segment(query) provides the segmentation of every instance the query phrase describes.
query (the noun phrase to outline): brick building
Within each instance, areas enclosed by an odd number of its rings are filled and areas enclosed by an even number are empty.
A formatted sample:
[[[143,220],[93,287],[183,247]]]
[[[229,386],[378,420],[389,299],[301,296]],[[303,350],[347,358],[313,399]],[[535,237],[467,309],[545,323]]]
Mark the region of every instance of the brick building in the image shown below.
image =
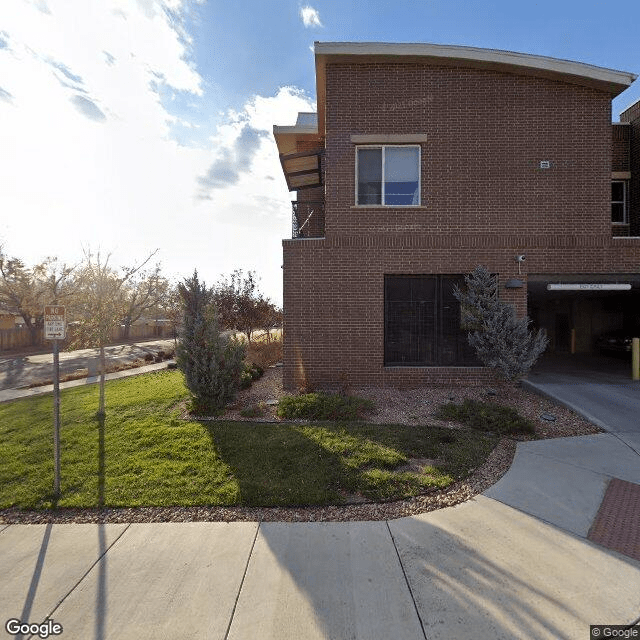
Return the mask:
[[[339,384],[413,386],[485,380],[488,373],[469,350],[452,287],[480,263],[499,276],[500,296],[547,330],[552,352],[592,353],[597,335],[617,329],[640,331],[640,102],[621,113],[621,123],[612,124],[611,101],[636,79],[634,74],[540,56],[465,47],[422,44],[315,43],[317,114],[301,113],[295,126],[273,126],[287,185],[298,194],[293,206],[293,239],[283,240],[284,316],[284,385],[289,389],[304,385],[328,388]]]

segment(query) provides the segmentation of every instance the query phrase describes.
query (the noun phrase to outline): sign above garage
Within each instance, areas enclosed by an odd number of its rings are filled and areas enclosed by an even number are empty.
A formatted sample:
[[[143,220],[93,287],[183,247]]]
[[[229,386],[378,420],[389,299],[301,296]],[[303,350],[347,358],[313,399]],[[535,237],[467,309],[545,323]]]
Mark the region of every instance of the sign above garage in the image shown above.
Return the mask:
[[[547,286],[547,290],[552,291],[582,291],[626,291],[631,290],[631,283],[549,283]]]

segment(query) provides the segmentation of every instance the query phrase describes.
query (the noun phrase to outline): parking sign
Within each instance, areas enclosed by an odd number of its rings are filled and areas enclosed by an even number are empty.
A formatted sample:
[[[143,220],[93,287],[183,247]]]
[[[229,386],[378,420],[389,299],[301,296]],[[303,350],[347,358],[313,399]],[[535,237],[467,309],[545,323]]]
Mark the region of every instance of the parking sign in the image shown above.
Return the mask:
[[[65,338],[66,334],[66,325],[65,306],[50,305],[45,307],[44,314],[44,338],[48,340],[61,340]]]

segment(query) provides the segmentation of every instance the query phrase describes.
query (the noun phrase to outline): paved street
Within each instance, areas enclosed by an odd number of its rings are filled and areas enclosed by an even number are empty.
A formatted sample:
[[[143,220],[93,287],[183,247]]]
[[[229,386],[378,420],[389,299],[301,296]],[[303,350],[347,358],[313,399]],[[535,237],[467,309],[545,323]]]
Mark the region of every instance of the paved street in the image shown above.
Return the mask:
[[[31,384],[52,380],[53,376],[52,369],[53,357],[52,353],[33,355],[0,357],[0,390],[25,388]],[[161,350],[167,351],[175,349],[173,339],[140,342],[122,345],[113,345],[106,347],[105,352],[108,364],[124,364],[141,359],[147,354],[154,354]],[[74,373],[82,369],[88,370],[88,377],[97,375],[98,369],[98,350],[93,348],[60,353],[60,367],[61,375]]]

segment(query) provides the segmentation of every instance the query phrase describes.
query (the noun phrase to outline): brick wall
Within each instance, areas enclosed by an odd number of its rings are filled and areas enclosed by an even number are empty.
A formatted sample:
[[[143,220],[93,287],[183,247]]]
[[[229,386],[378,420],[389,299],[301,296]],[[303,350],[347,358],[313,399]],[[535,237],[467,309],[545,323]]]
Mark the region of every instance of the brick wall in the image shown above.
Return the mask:
[[[630,171],[630,139],[631,129],[628,124],[616,124],[612,126],[612,171],[617,172],[623,172]]]
[[[326,130],[327,204],[326,217],[327,235],[371,232],[486,233],[490,224],[492,232],[586,234],[610,232],[611,100],[606,93],[551,80],[471,69],[441,68],[415,64],[336,64],[327,66],[327,117]],[[353,208],[355,191],[354,146],[349,138],[353,134],[418,134],[428,135],[429,142],[422,143],[422,209]],[[550,160],[553,168],[541,171],[539,161]]]
[[[479,70],[432,67],[418,64],[327,64],[325,239],[284,241],[285,386],[332,387],[345,378],[351,385],[413,386],[487,380],[488,372],[484,368],[384,367],[384,274],[466,274],[480,263],[499,275],[502,298],[516,305],[520,314],[526,313],[526,288],[503,290],[507,279],[517,277],[526,282],[526,273],[592,273],[631,272],[638,268],[638,244],[628,239],[612,240],[610,221],[611,137],[610,96],[591,89],[549,80]],[[355,145],[350,141],[353,134],[419,134],[429,136],[422,145],[421,208],[355,207]],[[522,276],[513,257],[527,253]],[[539,169],[540,160],[551,160],[551,169]]]
[[[630,123],[630,165],[631,177],[629,189],[630,200],[629,207],[630,235],[636,237],[640,236],[640,99],[620,115],[621,121]]]

